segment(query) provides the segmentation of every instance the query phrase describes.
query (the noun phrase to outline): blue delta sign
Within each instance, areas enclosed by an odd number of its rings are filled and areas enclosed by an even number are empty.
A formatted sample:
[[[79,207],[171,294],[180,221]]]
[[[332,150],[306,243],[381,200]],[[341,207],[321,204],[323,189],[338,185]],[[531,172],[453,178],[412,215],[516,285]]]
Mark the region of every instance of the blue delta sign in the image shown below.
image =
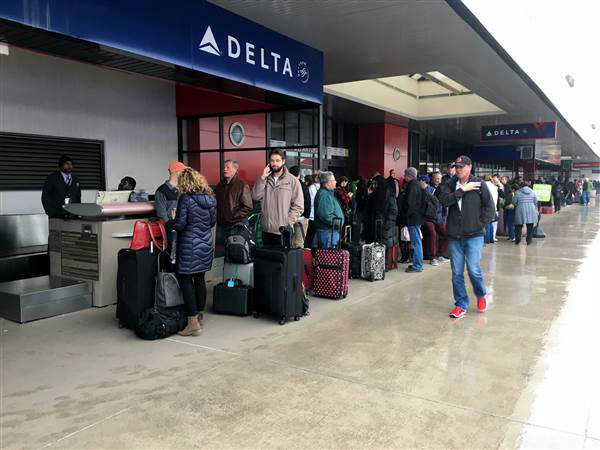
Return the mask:
[[[482,126],[481,137],[481,142],[492,141],[503,141],[547,139],[556,139],[556,135],[557,125],[555,121],[550,122],[539,122],[520,124],[486,126]]]
[[[0,18],[37,28],[89,41],[111,48],[259,87],[316,103],[322,103],[323,83],[323,56],[322,52],[264,27],[204,0],[173,0],[166,2],[159,0],[123,0],[116,2],[109,0],[37,0],[32,2],[8,1],[0,2]]]

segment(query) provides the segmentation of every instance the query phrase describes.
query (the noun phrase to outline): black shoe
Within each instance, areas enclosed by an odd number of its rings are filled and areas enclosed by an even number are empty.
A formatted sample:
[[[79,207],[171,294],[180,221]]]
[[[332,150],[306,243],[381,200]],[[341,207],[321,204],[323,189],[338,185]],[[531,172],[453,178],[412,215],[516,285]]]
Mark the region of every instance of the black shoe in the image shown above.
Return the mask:
[[[519,245],[521,241],[520,239],[515,239],[515,245]]]
[[[404,271],[407,273],[418,273],[422,272],[422,270],[418,270],[413,267],[414,266],[410,266]]]
[[[400,264],[405,264],[409,262],[409,258],[407,256],[406,258],[402,258],[400,261]]]

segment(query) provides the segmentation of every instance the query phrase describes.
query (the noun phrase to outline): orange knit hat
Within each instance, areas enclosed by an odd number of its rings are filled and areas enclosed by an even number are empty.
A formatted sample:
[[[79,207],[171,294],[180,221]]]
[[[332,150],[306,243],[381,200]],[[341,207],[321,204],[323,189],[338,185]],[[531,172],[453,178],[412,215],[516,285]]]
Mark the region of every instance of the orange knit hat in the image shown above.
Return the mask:
[[[170,173],[176,173],[183,170],[187,168],[184,164],[178,161],[174,160],[172,161],[171,161],[168,168]]]

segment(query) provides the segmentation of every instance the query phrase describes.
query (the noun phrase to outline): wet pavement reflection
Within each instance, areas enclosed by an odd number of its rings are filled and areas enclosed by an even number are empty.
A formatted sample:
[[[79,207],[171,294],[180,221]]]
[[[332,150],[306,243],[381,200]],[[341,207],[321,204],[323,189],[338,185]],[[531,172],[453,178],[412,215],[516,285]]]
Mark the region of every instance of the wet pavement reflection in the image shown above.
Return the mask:
[[[572,205],[559,214],[541,219],[548,238],[517,246],[500,236],[497,243],[485,246],[482,267],[488,290],[489,311],[480,315],[473,306],[460,321],[447,318],[452,305],[450,265],[428,266],[422,274],[407,274],[400,270],[387,273],[385,281],[373,283],[353,279],[349,297],[341,302],[312,298],[310,317],[282,327],[267,321],[206,314],[206,332],[199,338],[174,338],[149,344],[114,326],[114,309],[94,310],[20,326],[2,320],[2,447],[97,448],[283,448],[600,448],[600,363],[597,350],[600,339],[600,208]]]

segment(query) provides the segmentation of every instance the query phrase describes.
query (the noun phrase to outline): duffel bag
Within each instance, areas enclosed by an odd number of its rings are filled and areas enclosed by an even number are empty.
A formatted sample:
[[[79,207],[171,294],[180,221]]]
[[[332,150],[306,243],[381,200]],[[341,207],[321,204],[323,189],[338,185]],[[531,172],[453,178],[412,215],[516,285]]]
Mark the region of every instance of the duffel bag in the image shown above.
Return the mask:
[[[134,330],[135,334],[139,337],[146,340],[153,340],[166,338],[184,329],[187,323],[187,318],[182,307],[168,308],[164,308],[156,306],[152,308],[149,308],[142,312]]]

